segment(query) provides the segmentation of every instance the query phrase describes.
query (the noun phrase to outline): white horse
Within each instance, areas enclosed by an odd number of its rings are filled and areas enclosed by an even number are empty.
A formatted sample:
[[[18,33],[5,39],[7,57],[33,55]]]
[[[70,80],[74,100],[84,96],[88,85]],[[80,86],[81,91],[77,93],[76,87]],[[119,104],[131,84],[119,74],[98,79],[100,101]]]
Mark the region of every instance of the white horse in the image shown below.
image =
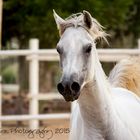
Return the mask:
[[[59,92],[63,95],[66,101],[72,101],[77,100],[75,107],[72,113],[71,124],[70,140],[140,140],[140,99],[137,95],[132,92],[134,87],[140,92],[140,79],[138,83],[138,77],[140,78],[140,66],[138,71],[138,65],[133,65],[136,61],[133,63],[131,59],[123,61],[115,67],[108,79],[105,75],[100,63],[99,60],[96,48],[96,41],[99,37],[105,40],[106,33],[102,30],[102,26],[92,17],[89,12],[85,11],[71,16],[64,20],[60,17],[54,12],[54,17],[58,27],[60,34],[60,39],[57,45],[57,50],[60,56],[60,62],[62,70],[62,77],[57,87]],[[129,85],[129,83],[135,84],[131,87],[122,88],[122,85]],[[130,72],[132,67],[134,71]],[[133,82],[129,82],[130,79]],[[134,74],[136,76],[131,76]]]

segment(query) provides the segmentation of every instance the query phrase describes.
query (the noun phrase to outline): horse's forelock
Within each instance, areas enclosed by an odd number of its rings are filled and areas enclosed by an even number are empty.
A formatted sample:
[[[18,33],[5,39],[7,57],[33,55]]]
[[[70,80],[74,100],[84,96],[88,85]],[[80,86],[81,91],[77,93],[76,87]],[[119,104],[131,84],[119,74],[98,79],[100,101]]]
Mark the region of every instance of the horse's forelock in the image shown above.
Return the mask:
[[[92,17],[92,27],[90,29],[85,26],[83,18],[84,18],[84,17],[83,13],[76,13],[78,14],[73,14],[67,18],[65,19],[65,23],[61,26],[60,33],[62,35],[66,29],[70,27],[74,27],[76,28],[80,26],[86,29],[91,35],[94,39],[102,39],[106,42],[108,43],[106,37],[107,36],[109,35],[105,33],[103,29],[105,28],[96,20],[96,19]]]

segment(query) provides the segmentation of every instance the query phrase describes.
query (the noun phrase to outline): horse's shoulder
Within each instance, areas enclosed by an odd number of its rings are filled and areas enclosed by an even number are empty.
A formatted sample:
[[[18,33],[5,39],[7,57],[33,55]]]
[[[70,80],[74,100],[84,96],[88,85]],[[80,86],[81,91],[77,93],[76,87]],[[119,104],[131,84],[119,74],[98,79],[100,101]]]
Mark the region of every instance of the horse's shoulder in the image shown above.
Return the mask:
[[[137,95],[130,91],[126,89],[120,88],[113,88],[112,91],[114,96],[112,102],[114,106],[114,108],[116,111],[120,119],[127,124],[132,125],[132,129],[134,126],[134,128],[138,130],[136,131],[140,133],[140,99]]]
[[[124,107],[130,108],[131,110],[131,108],[138,109],[140,113],[140,97],[135,94],[132,92],[126,89],[122,88],[112,88],[113,102],[114,102],[118,105]]]
[[[112,92],[114,98],[116,99],[120,99],[121,101],[121,99],[126,100],[130,100],[135,102],[139,102],[140,105],[140,97],[136,95],[136,94],[129,90],[124,88],[118,87],[114,87],[116,88],[111,88],[111,92]]]

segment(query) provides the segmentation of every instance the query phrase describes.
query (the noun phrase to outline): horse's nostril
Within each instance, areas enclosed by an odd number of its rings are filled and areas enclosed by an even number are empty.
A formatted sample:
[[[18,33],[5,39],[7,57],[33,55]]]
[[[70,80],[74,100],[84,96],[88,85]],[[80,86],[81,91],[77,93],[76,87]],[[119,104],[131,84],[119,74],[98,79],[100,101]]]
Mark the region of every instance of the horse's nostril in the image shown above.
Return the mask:
[[[71,89],[76,92],[79,92],[80,88],[80,86],[77,82],[73,82],[71,86]]]
[[[58,91],[61,93],[65,92],[64,91],[64,87],[62,83],[59,83],[57,86]]]

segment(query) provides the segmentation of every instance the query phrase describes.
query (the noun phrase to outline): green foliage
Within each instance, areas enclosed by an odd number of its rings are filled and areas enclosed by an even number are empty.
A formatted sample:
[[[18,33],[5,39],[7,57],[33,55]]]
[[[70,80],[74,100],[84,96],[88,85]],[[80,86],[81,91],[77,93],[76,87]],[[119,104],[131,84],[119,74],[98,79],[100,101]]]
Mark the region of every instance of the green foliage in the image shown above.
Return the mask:
[[[139,38],[140,36],[140,0],[135,0],[134,3],[133,7],[131,7],[131,12],[132,14],[131,15],[133,16],[129,17],[128,21],[129,25],[129,30],[134,33],[137,38]]]
[[[87,10],[92,13],[92,15],[100,21],[102,25],[104,25],[108,30],[112,30],[116,33],[120,31],[127,32],[131,32],[135,35],[139,36],[140,30],[140,26],[139,28],[140,22],[140,17],[139,19],[140,13],[140,4],[139,0],[85,0],[87,1],[81,0],[70,0],[72,1],[64,0],[50,0],[52,1],[46,0],[23,0],[25,1],[17,0],[5,0],[4,2],[3,21],[3,44],[12,37],[15,36],[19,38],[19,40],[27,40],[32,37],[36,37],[40,39],[40,43],[41,47],[46,48],[51,48],[55,46],[58,39],[58,34],[56,30],[56,26],[53,18],[52,9],[55,9],[62,17],[66,17],[72,13],[74,13],[82,11],[83,9]]]
[[[17,79],[17,72],[15,66],[10,66],[6,68],[5,68],[2,73],[3,80],[2,78],[3,83],[10,84],[8,83],[13,83],[11,84],[16,83]]]

